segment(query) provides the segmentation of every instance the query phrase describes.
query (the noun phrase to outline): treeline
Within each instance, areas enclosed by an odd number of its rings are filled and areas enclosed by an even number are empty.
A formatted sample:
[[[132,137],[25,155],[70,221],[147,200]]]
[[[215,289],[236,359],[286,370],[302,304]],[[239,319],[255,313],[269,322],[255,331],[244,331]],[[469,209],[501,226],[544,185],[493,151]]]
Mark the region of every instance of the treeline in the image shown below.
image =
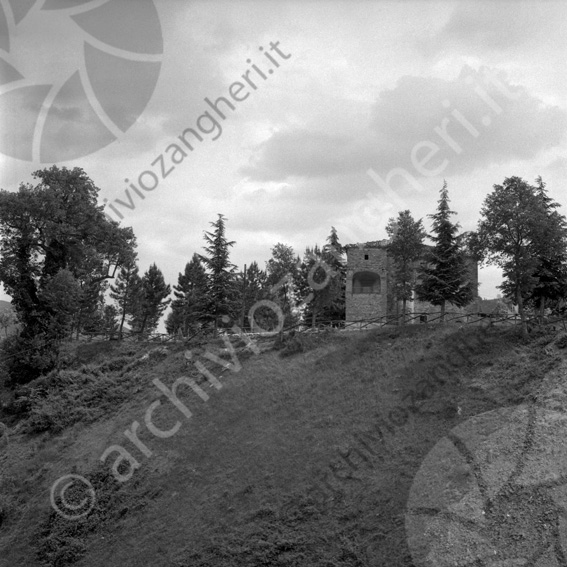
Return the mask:
[[[244,331],[255,331],[280,329],[304,321],[314,324],[318,320],[344,320],[346,267],[343,250],[336,231],[333,227],[323,248],[316,246],[306,249],[302,259],[296,255],[292,247],[281,243],[276,244],[271,250],[272,255],[262,270],[254,260],[240,272],[230,260],[230,249],[236,243],[226,239],[226,218],[219,213],[217,220],[211,223],[212,230],[205,233],[205,254],[195,253],[179,275],[170,312],[166,320],[166,328],[169,333],[187,336],[204,326],[210,326],[215,330],[236,325]]]
[[[204,234],[204,247],[191,256],[172,289],[155,263],[141,276],[137,265],[136,238],[131,228],[123,228],[105,215],[97,200],[99,190],[81,168],[68,169],[54,166],[34,173],[37,185],[21,184],[17,192],[0,191],[0,280],[11,297],[21,332],[6,339],[1,347],[11,383],[25,383],[57,366],[61,341],[85,332],[121,337],[127,327],[142,339],[155,330],[167,307],[172,306],[165,322],[167,332],[188,337],[200,331],[237,327],[245,331],[278,330],[300,322],[312,326],[321,321],[342,321],[345,317],[346,254],[336,230],[332,227],[324,245],[308,247],[300,257],[288,244],[276,243],[263,270],[255,260],[240,270],[229,259],[235,242],[227,238],[226,219],[221,213]],[[501,266],[504,276],[502,293],[516,304],[525,323],[525,308],[557,307],[567,294],[567,223],[539,177],[534,187],[517,177],[508,178],[485,198],[477,231],[459,233],[459,223],[453,223],[446,183],[442,187],[436,212],[430,215],[432,230],[428,235],[421,220],[414,220],[409,211],[401,211],[386,227],[389,238],[388,251],[392,261],[391,287],[405,314],[407,301],[417,298],[440,307],[443,314],[447,303],[463,307],[472,301],[477,290],[467,267],[472,259]]]

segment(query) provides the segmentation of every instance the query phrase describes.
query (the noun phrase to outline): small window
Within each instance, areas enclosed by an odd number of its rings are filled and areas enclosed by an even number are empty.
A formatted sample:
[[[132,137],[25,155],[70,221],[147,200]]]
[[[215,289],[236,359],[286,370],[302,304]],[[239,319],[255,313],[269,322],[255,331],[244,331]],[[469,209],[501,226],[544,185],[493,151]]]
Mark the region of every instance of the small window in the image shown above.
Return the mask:
[[[364,257],[365,260],[368,260],[369,258],[368,254],[365,254]]]
[[[353,294],[365,294],[380,293],[380,279],[379,275],[373,272],[363,271],[365,272],[357,272],[353,277],[353,286],[352,290]]]

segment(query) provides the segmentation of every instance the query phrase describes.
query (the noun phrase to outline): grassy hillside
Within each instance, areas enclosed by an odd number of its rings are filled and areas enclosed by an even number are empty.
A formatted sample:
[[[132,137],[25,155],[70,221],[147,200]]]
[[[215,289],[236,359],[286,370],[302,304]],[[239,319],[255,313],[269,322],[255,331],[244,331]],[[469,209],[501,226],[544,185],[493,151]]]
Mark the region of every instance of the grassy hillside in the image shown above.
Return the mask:
[[[523,342],[513,330],[412,327],[401,330],[379,330],[361,333],[334,333],[289,341],[285,347],[256,354],[241,350],[239,371],[224,370],[204,357],[205,345],[193,350],[193,360],[204,361],[220,382],[220,390],[204,379],[184,357],[182,346],[165,351],[150,345],[95,344],[82,346],[67,369],[37,381],[21,391],[0,418],[11,427],[0,451],[0,566],[22,565],[133,566],[328,566],[412,565],[403,519],[412,482],[428,452],[457,425],[482,412],[517,405],[533,398],[563,363],[561,344],[550,334]],[[50,488],[59,477],[71,472],[87,477],[96,491],[96,503],[90,514],[79,520],[64,519],[50,507]],[[112,444],[124,446],[140,464],[130,479],[119,484],[110,473],[116,452],[102,465],[99,458]],[[179,398],[192,413],[189,419],[152,382],[156,377],[169,388],[180,376],[192,376],[203,388],[196,393],[184,384],[178,390]],[[152,422],[164,432],[179,423],[179,430],[165,439],[150,434],[143,418],[151,404],[158,399]],[[123,433],[139,422],[138,438],[145,450],[138,449]],[[86,493],[67,492],[70,502],[83,500]],[[219,355],[222,342],[206,347]],[[124,476],[130,469],[124,462],[117,471]]]

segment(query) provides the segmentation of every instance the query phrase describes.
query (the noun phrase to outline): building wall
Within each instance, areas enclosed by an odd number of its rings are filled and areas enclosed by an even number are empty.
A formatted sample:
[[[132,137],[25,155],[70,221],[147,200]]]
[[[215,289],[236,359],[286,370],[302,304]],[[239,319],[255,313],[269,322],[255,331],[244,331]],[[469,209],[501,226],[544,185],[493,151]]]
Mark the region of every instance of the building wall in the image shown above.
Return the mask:
[[[346,308],[346,321],[349,322],[385,316],[397,316],[401,314],[402,308],[401,303],[395,300],[393,290],[393,279],[389,277],[392,268],[391,261],[388,257],[383,241],[378,241],[369,245],[358,247],[347,247]],[[369,271],[378,274],[381,280],[380,293],[364,294],[353,294],[353,278],[354,274],[361,271]],[[415,313],[425,313],[438,312],[440,308],[429,303],[416,300],[408,303],[407,308]],[[478,283],[478,264],[471,257],[468,262],[468,267],[471,280],[476,286]],[[467,308],[459,308],[448,303],[446,307],[446,313],[464,313]],[[416,268],[420,262],[416,262]]]
[[[353,321],[378,317],[386,315],[388,307],[388,257],[384,248],[347,248],[347,256],[346,301],[346,321]],[[353,277],[355,273],[363,271],[375,272],[380,278],[380,293],[353,294]]]

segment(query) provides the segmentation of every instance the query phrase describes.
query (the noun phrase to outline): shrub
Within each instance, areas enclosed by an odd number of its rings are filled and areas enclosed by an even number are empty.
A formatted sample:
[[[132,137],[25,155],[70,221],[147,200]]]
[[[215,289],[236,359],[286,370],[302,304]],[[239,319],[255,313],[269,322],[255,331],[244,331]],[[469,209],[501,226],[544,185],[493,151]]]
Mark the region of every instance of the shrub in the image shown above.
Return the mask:
[[[567,347],[567,333],[561,333],[557,338],[554,343],[558,348],[562,349]]]

